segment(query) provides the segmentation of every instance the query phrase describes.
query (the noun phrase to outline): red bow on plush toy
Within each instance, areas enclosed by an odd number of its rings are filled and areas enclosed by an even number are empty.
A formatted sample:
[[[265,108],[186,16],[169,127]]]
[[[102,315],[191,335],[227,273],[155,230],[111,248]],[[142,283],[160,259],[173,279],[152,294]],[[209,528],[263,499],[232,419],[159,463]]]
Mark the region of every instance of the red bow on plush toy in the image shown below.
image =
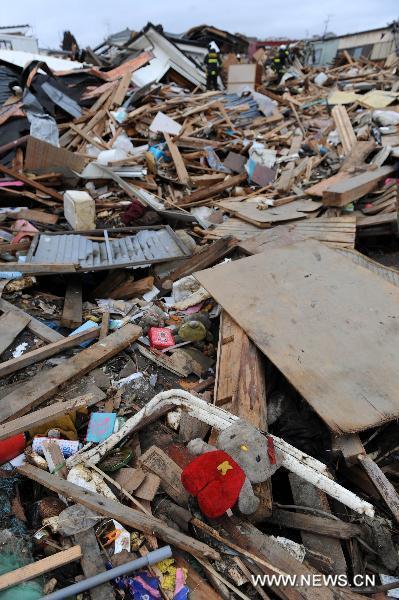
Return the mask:
[[[242,487],[245,480],[245,474],[241,467],[226,453],[220,450],[215,450],[204,454],[196,458],[188,465],[184,469],[181,476],[181,480],[186,490],[192,495],[197,497],[200,508],[203,514],[210,518],[216,518],[222,516],[228,509],[233,507],[237,501]]]

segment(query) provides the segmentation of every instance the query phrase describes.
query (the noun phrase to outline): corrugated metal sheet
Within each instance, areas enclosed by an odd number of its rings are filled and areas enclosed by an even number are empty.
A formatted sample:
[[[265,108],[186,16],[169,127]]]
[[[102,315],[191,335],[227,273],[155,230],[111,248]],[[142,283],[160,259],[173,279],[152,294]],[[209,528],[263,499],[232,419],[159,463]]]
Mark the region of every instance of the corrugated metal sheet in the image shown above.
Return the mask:
[[[38,265],[66,265],[67,272],[71,271],[69,265],[75,265],[78,269],[90,271],[126,266],[135,266],[158,263],[190,255],[189,251],[169,227],[165,226],[161,228],[141,230],[134,234],[121,237],[113,237],[113,231],[104,231],[104,241],[94,241],[86,235],[72,234],[41,234],[32,245],[35,249],[27,255],[26,263]]]

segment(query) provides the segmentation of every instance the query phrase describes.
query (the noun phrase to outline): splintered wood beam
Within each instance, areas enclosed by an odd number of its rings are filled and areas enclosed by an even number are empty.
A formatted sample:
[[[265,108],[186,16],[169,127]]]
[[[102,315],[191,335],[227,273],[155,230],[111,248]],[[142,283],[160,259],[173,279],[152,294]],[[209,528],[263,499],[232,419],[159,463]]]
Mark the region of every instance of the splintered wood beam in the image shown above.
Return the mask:
[[[190,178],[185,165],[184,160],[177,146],[172,140],[170,135],[166,132],[164,132],[164,137],[173,160],[180,183],[188,187],[190,183]]]
[[[161,520],[130,508],[119,502],[104,497],[99,494],[88,491],[81,487],[62,479],[31,465],[25,465],[17,469],[20,474],[59,494],[87,507],[101,515],[115,519],[121,523],[146,534],[154,535],[168,543],[196,556],[204,556],[216,560],[220,558],[219,553],[211,547],[168,526]]]
[[[75,278],[71,277],[68,281],[61,320],[61,325],[70,329],[74,329],[82,324],[82,282],[80,278]]]
[[[15,570],[4,574],[0,576],[0,590],[4,590],[15,586],[24,582],[29,581],[63,566],[80,559],[82,555],[81,546],[77,545],[65,550]]]
[[[4,422],[10,418],[24,415],[34,407],[51,397],[65,384],[75,377],[84,375],[120,352],[139,338],[142,334],[141,328],[135,325],[128,324],[90,347],[84,349],[78,354],[68,359],[61,364],[46,371],[41,372],[29,380],[24,382],[3,398],[0,407],[0,421]]]
[[[361,174],[353,177],[347,178],[332,185],[323,191],[322,201],[325,206],[334,206],[341,207],[359,199],[376,188],[379,182],[396,171],[396,166],[385,166]]]

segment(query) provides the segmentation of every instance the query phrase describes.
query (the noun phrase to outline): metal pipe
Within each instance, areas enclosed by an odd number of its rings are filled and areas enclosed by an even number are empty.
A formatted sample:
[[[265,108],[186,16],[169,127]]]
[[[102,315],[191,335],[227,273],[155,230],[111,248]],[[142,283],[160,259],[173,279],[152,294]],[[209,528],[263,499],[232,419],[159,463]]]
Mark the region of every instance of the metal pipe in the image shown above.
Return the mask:
[[[86,591],[118,577],[147,566],[150,566],[159,562],[172,556],[172,551],[170,546],[166,546],[151,552],[145,556],[135,560],[98,574],[72,585],[42,597],[40,600],[63,600],[71,597],[79,593]]]

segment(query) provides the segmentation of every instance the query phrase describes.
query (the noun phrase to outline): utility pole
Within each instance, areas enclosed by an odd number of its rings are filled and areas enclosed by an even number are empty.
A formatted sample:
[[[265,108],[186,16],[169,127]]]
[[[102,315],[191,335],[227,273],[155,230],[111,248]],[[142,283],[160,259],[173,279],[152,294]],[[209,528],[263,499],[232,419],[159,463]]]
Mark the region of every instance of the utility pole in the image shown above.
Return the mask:
[[[328,30],[328,27],[330,20],[333,16],[332,14],[328,14],[326,20],[324,22],[325,28],[324,26],[324,31],[322,37],[324,38]]]

